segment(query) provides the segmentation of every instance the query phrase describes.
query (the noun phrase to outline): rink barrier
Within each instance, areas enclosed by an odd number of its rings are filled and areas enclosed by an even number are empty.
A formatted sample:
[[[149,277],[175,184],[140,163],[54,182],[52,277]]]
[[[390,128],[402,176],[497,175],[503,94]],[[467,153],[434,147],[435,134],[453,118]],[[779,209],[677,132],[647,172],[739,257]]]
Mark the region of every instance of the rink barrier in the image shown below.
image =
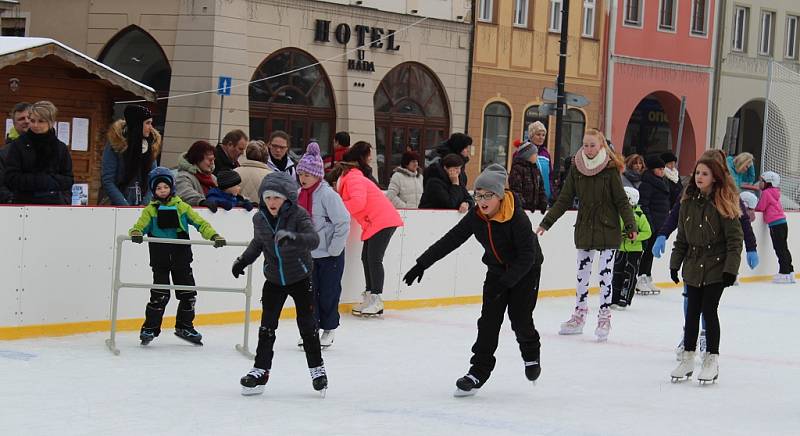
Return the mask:
[[[255,358],[249,349],[249,330],[251,310],[252,282],[252,264],[247,267],[246,276],[246,285],[241,288],[194,285],[183,285],[125,282],[121,281],[120,276],[123,249],[123,242],[132,240],[130,236],[122,234],[117,236],[114,261],[112,289],[111,308],[110,337],[105,342],[110,351],[115,355],[120,355],[120,351],[116,345],[116,340],[119,292],[123,288],[179,290],[201,292],[241,293],[245,295],[244,328],[244,335],[242,344],[236,344],[235,349],[250,359]],[[215,241],[161,238],[154,238],[146,236],[142,238],[144,243],[184,245],[214,245]],[[250,242],[226,241],[225,247],[247,247]]]

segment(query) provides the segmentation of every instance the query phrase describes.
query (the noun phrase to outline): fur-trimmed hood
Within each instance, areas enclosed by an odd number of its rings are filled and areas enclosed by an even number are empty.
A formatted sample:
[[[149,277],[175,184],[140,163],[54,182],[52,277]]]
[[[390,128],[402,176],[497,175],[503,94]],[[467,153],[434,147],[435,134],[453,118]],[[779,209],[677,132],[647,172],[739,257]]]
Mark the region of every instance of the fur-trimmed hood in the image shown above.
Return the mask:
[[[111,146],[113,151],[117,153],[124,153],[128,145],[125,136],[125,131],[126,123],[123,118],[112,123],[107,133],[107,139]],[[160,133],[153,127],[152,132],[153,141],[150,145],[151,154],[155,160],[161,152],[162,138]]]

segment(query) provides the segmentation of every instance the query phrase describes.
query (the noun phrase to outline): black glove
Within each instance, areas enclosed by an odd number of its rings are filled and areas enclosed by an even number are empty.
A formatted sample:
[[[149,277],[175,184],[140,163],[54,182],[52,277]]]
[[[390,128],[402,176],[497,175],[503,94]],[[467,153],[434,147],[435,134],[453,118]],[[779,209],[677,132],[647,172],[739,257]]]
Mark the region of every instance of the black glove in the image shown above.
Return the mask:
[[[214,248],[220,248],[225,246],[226,242],[225,238],[219,235],[213,235],[211,239],[214,243]]]
[[[722,281],[723,287],[728,287],[733,286],[736,281],[737,276],[733,274],[725,272],[723,272],[722,277]]]
[[[216,213],[218,208],[217,202],[213,200],[202,200],[198,205],[203,206],[209,209],[212,213]]]
[[[242,207],[247,211],[249,212],[250,211],[253,209],[255,204],[249,201],[245,201],[241,203],[241,207]]]
[[[678,270],[676,269],[670,269],[670,274],[672,281],[676,284],[678,284],[680,281],[678,274]]]
[[[415,279],[420,283],[424,273],[425,268],[418,263],[408,271],[403,278],[403,280],[408,286],[412,285]]]
[[[235,278],[238,278],[239,276],[244,274],[245,269],[246,265],[242,262],[241,257],[237,257],[233,264],[232,269],[232,273]]]
[[[280,245],[284,245],[290,241],[294,241],[297,237],[296,233],[286,230],[282,229],[275,232],[275,241]]]
[[[233,208],[234,204],[233,202],[224,202],[219,205],[220,206],[227,211],[229,211]]]
[[[143,235],[141,231],[135,230],[130,232],[130,235],[132,242],[139,244],[143,243]]]

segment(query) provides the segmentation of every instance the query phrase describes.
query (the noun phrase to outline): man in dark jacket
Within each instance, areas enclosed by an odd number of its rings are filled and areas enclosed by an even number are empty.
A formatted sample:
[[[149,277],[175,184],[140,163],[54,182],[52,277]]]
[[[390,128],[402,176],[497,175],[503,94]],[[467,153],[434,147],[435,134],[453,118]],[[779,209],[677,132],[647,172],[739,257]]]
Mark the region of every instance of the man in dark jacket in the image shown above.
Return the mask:
[[[489,267],[483,289],[483,303],[478,325],[478,337],[472,349],[471,367],[468,373],[456,382],[456,396],[473,395],[488,379],[496,363],[494,354],[498,345],[498,337],[506,310],[511,321],[525,366],[525,374],[528,380],[536,380],[540,373],[540,337],[534,326],[532,313],[537,301],[540,275],[543,256],[530,222],[514,194],[504,189],[508,175],[502,166],[492,163],[477,179],[475,184],[478,206],[471,209],[460,222],[418,258],[415,265],[404,277],[405,284],[411,285],[414,280],[420,281],[425,270],[463,244],[473,235],[484,248],[483,263]]]
[[[421,209],[455,209],[459,210],[463,213],[467,211],[473,201],[469,193],[464,186],[460,186],[460,176],[463,165],[463,160],[459,155],[453,154],[448,154],[442,161],[443,170],[440,165],[436,167],[440,173],[436,177],[430,176],[424,183],[423,193],[418,207]]]
[[[238,158],[244,153],[247,146],[248,138],[246,134],[241,129],[236,129],[227,133],[222,140],[222,143],[217,145],[215,151],[215,166],[213,172],[215,176],[222,171],[233,170],[239,166]]]
[[[670,211],[670,191],[664,176],[665,162],[657,155],[651,155],[644,158],[647,169],[643,175],[639,188],[640,198],[639,203],[652,229],[660,229]],[[657,294],[661,291],[654,286],[652,279],[652,269],[653,257],[651,247],[657,236],[653,234],[643,248],[643,254],[640,261],[639,276],[637,281],[636,290],[642,294]]]

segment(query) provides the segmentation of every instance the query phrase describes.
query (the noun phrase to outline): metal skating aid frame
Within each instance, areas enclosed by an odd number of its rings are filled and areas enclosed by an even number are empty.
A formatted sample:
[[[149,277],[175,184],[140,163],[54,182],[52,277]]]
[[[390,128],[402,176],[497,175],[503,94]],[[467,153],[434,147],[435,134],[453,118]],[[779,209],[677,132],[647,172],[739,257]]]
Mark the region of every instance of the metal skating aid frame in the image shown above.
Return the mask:
[[[131,237],[127,235],[117,235],[116,242],[112,286],[111,319],[110,337],[105,342],[110,351],[115,355],[119,355],[120,351],[116,346],[116,339],[119,289],[124,288],[183,290],[203,292],[216,292],[237,293],[245,295],[245,311],[243,344],[236,344],[235,349],[250,359],[255,358],[248,348],[249,338],[249,331],[252,289],[252,265],[248,266],[246,274],[246,284],[244,288],[215,287],[140,283],[120,282],[120,275],[122,252],[122,245],[124,241],[130,241]],[[214,241],[158,238],[143,237],[143,242],[185,245],[214,245]],[[227,241],[225,247],[246,247],[250,242],[243,242]]]

